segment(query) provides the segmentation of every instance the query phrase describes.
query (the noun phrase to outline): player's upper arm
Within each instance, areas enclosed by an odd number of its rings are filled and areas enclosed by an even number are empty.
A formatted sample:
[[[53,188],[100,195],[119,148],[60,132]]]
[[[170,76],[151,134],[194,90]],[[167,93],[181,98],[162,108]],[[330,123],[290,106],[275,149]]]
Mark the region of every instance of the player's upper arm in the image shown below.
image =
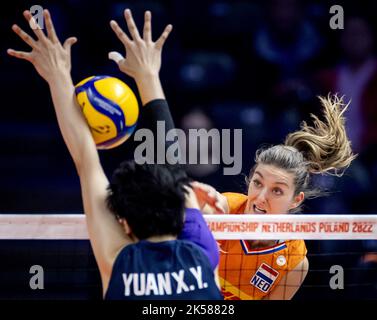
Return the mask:
[[[107,207],[106,200],[108,192],[107,189],[109,182],[100,163],[98,155],[95,149],[92,155],[88,154],[84,163],[78,170],[81,186],[84,208],[89,236],[92,247],[101,275],[104,293],[106,292],[108,283],[111,275],[113,264],[118,253],[124,246],[131,243],[131,239],[126,235],[121,225]]]
[[[271,293],[263,298],[269,300],[288,300],[292,299],[295,294],[298,290],[303,282],[308,272],[309,268],[309,263],[307,258],[305,257],[294,269],[290,271],[280,280],[279,284],[275,287]]]
[[[198,245],[208,258],[212,269],[214,270],[217,266],[219,262],[219,248],[217,243],[208,227],[206,222],[203,217],[201,212],[197,209],[191,208],[186,208],[186,212],[184,225],[182,230],[177,238],[181,240],[185,240],[190,241]]]

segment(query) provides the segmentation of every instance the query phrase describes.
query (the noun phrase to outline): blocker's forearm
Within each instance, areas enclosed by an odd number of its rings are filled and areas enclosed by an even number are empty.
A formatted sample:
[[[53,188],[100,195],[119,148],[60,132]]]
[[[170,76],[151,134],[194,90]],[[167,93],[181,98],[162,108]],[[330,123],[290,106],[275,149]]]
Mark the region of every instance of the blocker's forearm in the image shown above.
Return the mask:
[[[97,150],[88,125],[81,110],[80,109],[76,99],[75,90],[70,74],[61,73],[61,74],[54,76],[54,78],[49,84],[52,98],[59,126],[64,140],[78,170],[80,169],[85,157],[85,155],[89,153],[90,157],[98,156]]]

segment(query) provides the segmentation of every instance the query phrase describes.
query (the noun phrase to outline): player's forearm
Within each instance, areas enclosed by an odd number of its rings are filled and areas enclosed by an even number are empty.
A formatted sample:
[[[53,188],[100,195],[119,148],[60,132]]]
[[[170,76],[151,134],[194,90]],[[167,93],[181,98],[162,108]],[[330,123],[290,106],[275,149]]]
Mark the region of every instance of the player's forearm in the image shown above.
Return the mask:
[[[75,90],[70,74],[62,73],[55,76],[53,80],[49,82],[50,90],[58,122],[63,138],[72,157],[78,170],[81,166],[86,152],[92,150],[96,151],[95,145],[88,126],[82,113],[76,101]]]
[[[165,97],[160,80],[158,74],[153,74],[143,73],[145,74],[138,75],[135,79],[143,106],[144,106],[149,102],[156,99],[165,99]]]

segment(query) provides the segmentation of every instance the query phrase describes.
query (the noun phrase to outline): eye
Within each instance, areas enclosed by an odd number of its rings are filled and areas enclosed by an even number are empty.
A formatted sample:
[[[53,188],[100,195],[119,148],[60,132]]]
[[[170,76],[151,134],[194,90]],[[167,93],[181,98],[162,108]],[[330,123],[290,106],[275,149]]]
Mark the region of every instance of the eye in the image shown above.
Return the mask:
[[[252,181],[255,187],[260,187],[261,185],[260,181],[256,179],[255,179]]]
[[[279,188],[274,188],[273,191],[274,194],[278,195],[282,195],[283,193],[283,191]]]

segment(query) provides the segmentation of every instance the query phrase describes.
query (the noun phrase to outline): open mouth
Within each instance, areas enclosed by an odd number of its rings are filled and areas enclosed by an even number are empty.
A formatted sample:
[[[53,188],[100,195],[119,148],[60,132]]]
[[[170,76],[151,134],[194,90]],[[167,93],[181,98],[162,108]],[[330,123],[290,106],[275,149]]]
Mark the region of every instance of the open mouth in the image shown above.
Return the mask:
[[[263,214],[267,213],[267,211],[260,208],[258,208],[254,203],[253,207],[253,211],[256,213]]]

